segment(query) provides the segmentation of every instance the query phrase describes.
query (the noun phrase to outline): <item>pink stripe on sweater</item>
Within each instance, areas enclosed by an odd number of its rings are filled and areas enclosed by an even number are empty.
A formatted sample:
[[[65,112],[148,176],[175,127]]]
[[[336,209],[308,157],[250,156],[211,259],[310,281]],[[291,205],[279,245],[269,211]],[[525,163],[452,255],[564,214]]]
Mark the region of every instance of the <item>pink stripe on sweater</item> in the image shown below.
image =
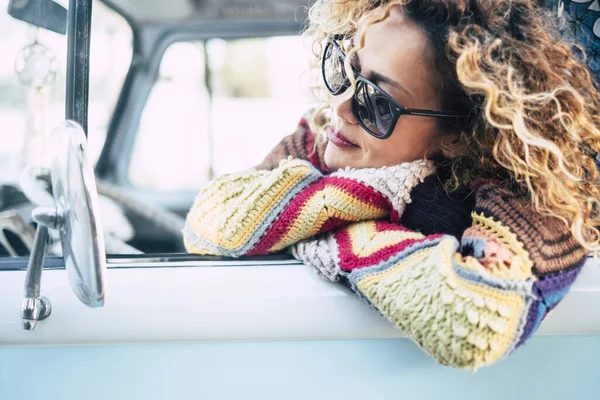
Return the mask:
[[[355,254],[352,249],[352,243],[350,235],[347,229],[342,229],[335,233],[334,237],[337,243],[339,260],[341,270],[348,272],[361,268],[373,266],[417,244],[437,239],[444,235],[438,234],[430,235],[420,239],[407,239],[381,249],[366,257],[360,257]],[[376,231],[381,232],[397,231],[406,232],[412,232],[405,227],[384,221],[376,221]]]
[[[297,219],[301,211],[308,202],[316,196],[323,195],[322,192],[326,186],[334,187],[360,200],[360,201],[381,209],[391,209],[391,204],[382,194],[367,186],[351,179],[345,178],[326,176],[309,186],[290,201],[283,211],[255,246],[247,255],[255,255],[268,254],[273,247],[286,235]],[[318,233],[322,233],[347,224],[348,220],[330,217],[320,229]]]

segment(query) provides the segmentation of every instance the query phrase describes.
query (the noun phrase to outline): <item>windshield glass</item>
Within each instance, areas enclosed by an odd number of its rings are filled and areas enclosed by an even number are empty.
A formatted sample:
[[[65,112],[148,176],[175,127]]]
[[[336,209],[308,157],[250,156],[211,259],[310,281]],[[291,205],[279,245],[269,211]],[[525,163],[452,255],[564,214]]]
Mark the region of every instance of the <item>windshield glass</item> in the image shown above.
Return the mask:
[[[159,192],[197,191],[213,177],[250,168],[260,163],[265,156],[284,136],[293,132],[295,125],[312,104],[308,92],[308,45],[302,36],[277,37],[229,40],[213,39],[206,41],[177,42],[169,47],[162,58],[159,75],[153,87],[141,117],[129,166],[128,179],[135,188]]]

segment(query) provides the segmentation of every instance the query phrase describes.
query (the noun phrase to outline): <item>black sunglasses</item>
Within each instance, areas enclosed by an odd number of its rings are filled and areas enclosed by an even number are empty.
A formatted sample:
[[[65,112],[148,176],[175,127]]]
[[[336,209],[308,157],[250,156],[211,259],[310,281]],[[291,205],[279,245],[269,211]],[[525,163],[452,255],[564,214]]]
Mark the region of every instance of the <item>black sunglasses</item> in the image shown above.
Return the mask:
[[[401,106],[389,95],[375,84],[358,73],[355,73],[356,87],[352,103],[352,111],[359,124],[368,132],[377,138],[384,139],[389,137],[401,115],[413,115],[443,118],[461,118],[465,115],[452,111],[412,109]],[[329,40],[325,47],[322,58],[322,72],[325,85],[332,95],[338,95],[345,92],[351,84],[344,67],[346,56],[339,44],[340,36],[336,35]]]

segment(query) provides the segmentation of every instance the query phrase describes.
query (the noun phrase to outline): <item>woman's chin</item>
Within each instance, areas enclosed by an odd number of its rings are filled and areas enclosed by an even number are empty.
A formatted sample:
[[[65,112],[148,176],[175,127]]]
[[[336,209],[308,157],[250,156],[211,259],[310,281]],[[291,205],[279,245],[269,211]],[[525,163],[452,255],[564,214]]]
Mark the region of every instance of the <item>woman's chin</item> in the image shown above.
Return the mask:
[[[355,149],[341,148],[330,142],[327,145],[324,155],[324,159],[325,163],[330,170],[333,171],[346,168],[347,167],[354,168],[358,168],[359,166],[355,158],[350,154],[352,150],[357,150]]]

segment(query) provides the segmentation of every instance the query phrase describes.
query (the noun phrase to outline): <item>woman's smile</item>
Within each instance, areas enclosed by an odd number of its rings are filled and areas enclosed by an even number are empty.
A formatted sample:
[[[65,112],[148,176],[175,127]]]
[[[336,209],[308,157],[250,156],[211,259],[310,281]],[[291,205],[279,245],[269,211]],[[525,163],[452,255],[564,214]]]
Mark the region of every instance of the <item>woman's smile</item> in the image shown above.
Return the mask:
[[[358,147],[357,145],[353,143],[348,139],[344,136],[343,136],[341,132],[337,131],[332,127],[329,131],[328,136],[329,139],[331,143],[338,147],[343,148],[347,148]]]

